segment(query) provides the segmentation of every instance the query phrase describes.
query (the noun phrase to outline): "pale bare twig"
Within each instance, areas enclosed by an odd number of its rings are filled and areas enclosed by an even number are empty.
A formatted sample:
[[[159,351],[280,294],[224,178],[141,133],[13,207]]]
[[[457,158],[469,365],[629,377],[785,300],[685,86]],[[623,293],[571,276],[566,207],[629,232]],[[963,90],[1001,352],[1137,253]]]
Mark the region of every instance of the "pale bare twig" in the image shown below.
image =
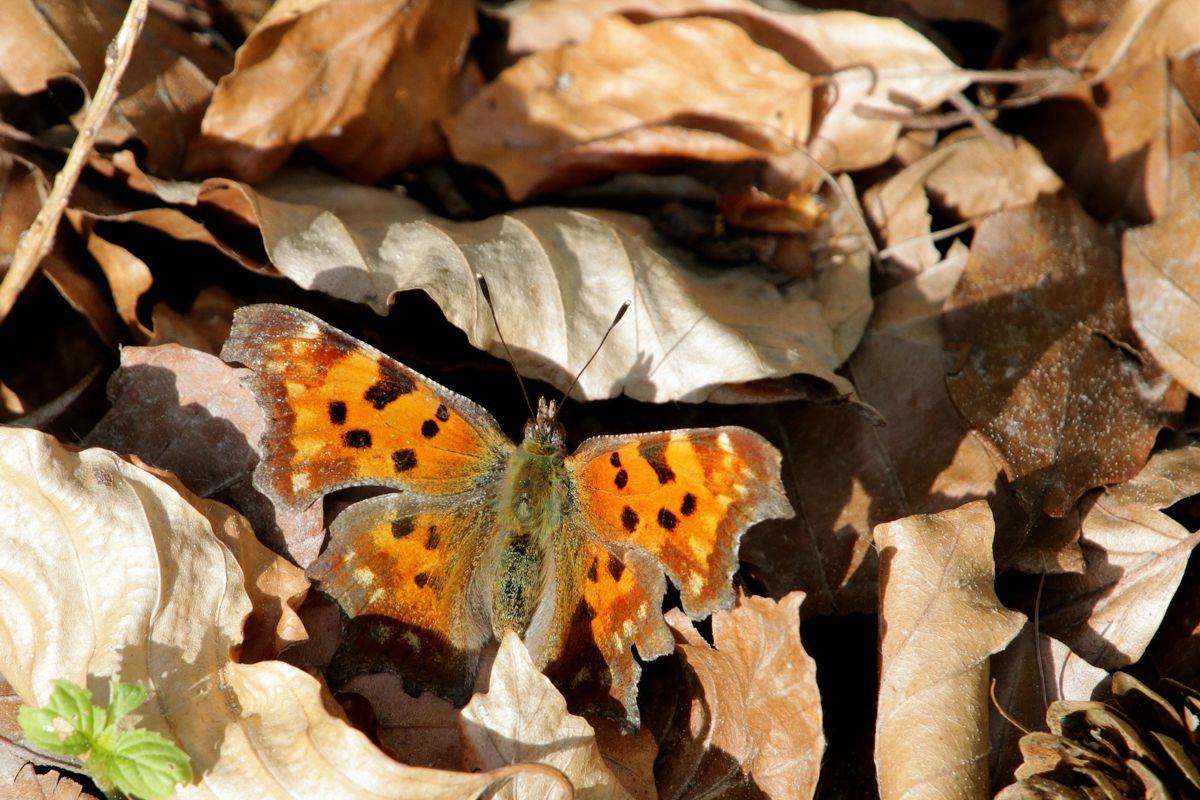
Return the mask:
[[[18,242],[9,268],[0,284],[0,323],[8,316],[22,291],[53,244],[55,232],[71,193],[90,154],[99,131],[117,97],[118,87],[146,19],[149,0],[132,0],[121,26],[106,52],[104,72],[81,122],[79,132],[63,167],[56,176],[51,192],[30,228],[24,232]]]

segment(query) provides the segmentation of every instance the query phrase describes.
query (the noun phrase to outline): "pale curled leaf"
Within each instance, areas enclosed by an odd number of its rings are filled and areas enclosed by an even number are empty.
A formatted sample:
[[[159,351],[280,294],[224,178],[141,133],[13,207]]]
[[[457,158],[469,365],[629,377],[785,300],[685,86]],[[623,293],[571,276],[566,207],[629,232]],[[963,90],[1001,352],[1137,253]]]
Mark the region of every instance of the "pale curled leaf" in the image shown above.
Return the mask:
[[[826,381],[843,394],[852,391],[848,381],[832,372],[852,351],[870,313],[866,252],[830,258],[811,284],[793,281],[779,287],[755,270],[718,271],[686,267],[688,257],[660,240],[644,219],[621,213],[533,207],[475,222],[451,222],[398,193],[350,184],[316,172],[299,170],[282,173],[256,190],[226,181],[206,181],[204,192],[229,187],[248,200],[261,226],[267,250],[280,271],[301,286],[368,305],[383,315],[393,293],[422,288],[473,344],[503,358],[505,353],[473,278],[477,271],[487,278],[501,327],[523,374],[543,379],[563,389],[593,352],[619,304],[628,299],[632,306],[579,381],[574,397],[594,399],[625,395],[646,401],[703,400],[724,384],[803,373]]]
[[[198,511],[160,480],[101,449],[72,452],[42,433],[0,428],[0,514],[21,524],[0,529],[0,671],[27,703],[46,699],[52,677],[65,676],[78,682],[120,673],[124,680],[145,682],[153,699],[139,710],[140,727],[162,733],[185,749],[201,782],[176,793],[179,798],[474,798],[493,781],[493,776],[408,768],[391,761],[345,723],[315,679],[279,661],[242,666],[229,660],[250,607],[236,563]]]
[[[815,679],[815,663],[800,642],[799,609],[805,595],[795,591],[778,602],[759,597],[743,597],[737,608],[713,615],[712,621],[715,650],[696,632],[689,619],[675,610],[667,616],[678,637],[677,654],[683,663],[684,679],[676,723],[685,729],[670,732],[660,751],[658,779],[661,798],[714,797],[800,799],[814,796],[825,744],[820,698]]]
[[[976,501],[938,514],[914,516],[875,527],[875,536],[882,558],[882,657],[875,751],[881,798],[983,797],[988,789],[988,658],[1014,638],[1025,623],[1025,616],[1003,607],[995,595],[992,551],[993,523],[986,501]]]
[[[1191,554],[1200,540],[1200,533],[1192,533],[1160,510],[1196,493],[1200,485],[1200,448],[1189,447],[1155,454],[1135,479],[1090,499],[1082,504],[1082,544],[1088,568],[1084,574],[1047,577],[1041,616],[1042,629],[1060,639],[1095,666],[1112,671],[1138,661],[1155,634],[1184,575]]]
[[[594,731],[587,721],[568,712],[565,700],[553,685],[534,665],[519,637],[510,631],[504,637],[492,668],[488,692],[476,695],[461,713],[460,726],[464,748],[464,761],[475,768],[496,769],[523,762],[540,763],[559,771],[568,778],[580,800],[628,800],[629,795],[604,763],[596,744]],[[501,790],[501,797],[538,800],[562,797],[563,786],[546,775],[519,775]]]

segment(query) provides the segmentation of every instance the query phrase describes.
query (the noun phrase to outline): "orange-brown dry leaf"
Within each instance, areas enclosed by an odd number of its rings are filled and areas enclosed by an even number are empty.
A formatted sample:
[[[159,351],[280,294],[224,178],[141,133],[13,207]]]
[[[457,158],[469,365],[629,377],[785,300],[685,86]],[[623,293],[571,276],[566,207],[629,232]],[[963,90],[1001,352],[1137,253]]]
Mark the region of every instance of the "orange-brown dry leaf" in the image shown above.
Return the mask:
[[[50,192],[50,181],[34,165],[13,154],[0,150],[0,264],[8,264],[21,236],[33,222]],[[112,309],[108,294],[67,256],[60,243],[41,261],[40,268],[71,306],[81,313],[106,345],[115,350],[121,341],[120,324]]]
[[[878,557],[871,535],[874,525],[913,514],[937,511],[973,499],[992,496],[997,514],[1014,504],[1006,489],[998,484],[1000,470],[976,435],[967,429],[949,399],[943,377],[954,361],[943,349],[940,324],[942,302],[953,289],[966,263],[966,248],[957,244],[944,262],[876,297],[876,309],[866,335],[846,369],[864,401],[876,408],[888,424],[879,426],[852,408],[802,404],[783,407],[777,415],[783,429],[785,477],[801,513],[784,524],[766,522],[747,535],[740,557],[755,566],[773,596],[797,587],[808,594],[806,613],[874,613],[878,602]],[[1019,525],[1009,524],[997,552],[1011,554]]]
[[[1027,731],[1043,729],[1048,704],[1057,700],[1094,700],[1107,689],[1109,673],[1091,665],[1061,642],[1043,634],[1037,634],[1031,621],[1026,624],[1017,638],[991,660],[991,672],[995,682],[993,694],[997,700],[989,712],[989,730],[992,746],[989,758],[992,792],[997,791],[1012,782],[1014,770],[1024,761],[1018,743],[1024,731],[1012,723],[1012,718]]]
[[[150,13],[120,86],[117,102],[107,116],[97,138],[97,146],[119,146],[134,138],[146,149],[145,166],[155,174],[168,175],[180,172],[187,143],[199,130],[200,122],[217,78],[229,69],[228,57],[159,14]],[[0,86],[7,85],[23,95],[43,91],[52,80],[66,78],[77,85],[85,99],[96,87],[104,70],[105,53],[125,14],[124,4],[89,0],[66,0],[50,3],[33,0],[8,0],[0,5]],[[69,109],[77,123],[84,109]]]
[[[156,303],[151,311],[151,335],[147,346],[174,344],[213,355],[218,355],[231,329],[233,313],[240,304],[232,295],[219,286],[211,286],[203,289],[198,293],[190,309],[185,312],[177,312],[164,302]]]
[[[133,332],[139,342],[147,339],[149,333],[139,321],[137,315],[138,304],[144,294],[153,287],[153,278],[149,266],[141,259],[124,247],[93,234],[93,218],[73,209],[67,209],[65,213],[66,218],[85,242],[88,250],[103,272],[112,295],[112,300],[118,314],[128,329]]]
[[[265,424],[260,408],[249,389],[241,382],[247,371],[231,367],[213,355],[173,345],[151,348],[125,347],[121,353],[122,364],[110,380],[108,391],[112,408],[83,440],[86,445],[103,447],[123,453],[135,454],[151,465],[172,471],[190,490],[204,496],[222,493],[236,501],[264,540],[303,566],[316,557],[323,539],[321,503],[299,513],[276,508],[252,486],[251,477]]]
[[[938,514],[914,516],[876,527],[875,536],[881,556],[881,673],[875,747],[877,775],[882,800],[985,796],[988,785],[988,659],[1015,638],[1025,623],[1024,615],[1002,607],[994,592],[993,523],[986,501],[976,501]]]
[[[295,148],[304,144],[357,180],[372,182],[409,166],[442,157],[445,147],[436,123],[456,108],[463,96],[462,76],[467,46],[476,29],[473,5],[467,0],[418,0],[409,3],[390,0],[350,0],[320,2],[306,1],[278,3],[237,52],[235,70],[220,81],[203,121],[202,134],[191,146],[187,166],[192,173],[229,172],[240,179],[257,182],[274,172]]]
[[[1193,394],[1200,394],[1200,204],[1200,154],[1192,153],[1180,159],[1173,177],[1171,204],[1164,215],[1149,225],[1127,231],[1123,240],[1123,271],[1133,327],[1142,341],[1160,364]]]
[[[1082,542],[1088,570],[1082,575],[1048,576],[1041,594],[1040,624],[1045,632],[1063,641],[1076,653],[1098,667],[1111,671],[1120,669],[1140,659],[1157,630],[1181,582],[1192,551],[1200,540],[1200,533],[1193,533],[1160,510],[1200,492],[1200,446],[1157,452],[1135,478],[1082,503]]]
[[[577,185],[619,172],[659,167],[682,160],[735,161],[789,149],[808,138],[811,98],[811,79],[777,54],[754,43],[739,26],[717,19],[666,20],[639,26],[617,17],[600,20],[587,41],[527,57],[489,83],[443,126],[457,159],[488,168],[500,178],[513,200]]]
[[[53,769],[42,773],[37,772],[33,764],[24,764],[12,779],[11,785],[5,785],[6,776],[0,775],[0,788],[5,792],[4,796],[10,800],[75,800],[80,797],[93,798],[92,793],[84,794],[82,785]]]
[[[659,794],[663,800],[693,797],[802,799],[814,796],[825,746],[820,698],[815,678],[815,664],[800,640],[798,611],[805,595],[797,591],[777,602],[761,597],[742,597],[737,608],[713,615],[713,649],[680,611],[673,610],[666,615],[677,636],[675,674],[668,677],[660,667],[654,675],[667,681],[658,699],[675,701],[668,730],[655,730],[661,743],[657,770]],[[662,708],[645,712],[661,714]]]
[[[1097,74],[1104,79],[1099,85],[1084,82],[1039,107],[1028,135],[1049,163],[1084,200],[1090,211],[1103,219],[1120,214],[1142,223],[1160,215],[1166,207],[1171,174],[1179,157],[1200,147],[1200,94],[1192,77],[1200,66],[1200,19],[1193,0],[1139,0],[1126,3],[1101,36],[1094,41],[1084,65],[1085,74]]]
[[[509,50],[518,54],[587,39],[597,19],[611,13],[641,20],[702,15],[726,19],[743,27],[757,44],[776,51],[799,70],[824,79],[828,87],[815,101],[813,131],[806,142],[810,153],[831,173],[880,165],[893,155],[905,121],[916,111],[930,110],[970,84],[971,78],[925,37],[897,19],[875,17],[853,12],[795,13],[771,11],[747,0],[579,0],[572,2],[539,2],[510,19]]]
[[[1041,194],[1053,194],[1061,189],[1062,183],[1044,163],[1036,150],[1022,139],[1014,140],[1012,148],[1003,147],[980,135],[972,133],[947,139],[929,154],[887,180],[870,188],[865,194],[863,204],[887,246],[889,258],[906,272],[917,272],[939,262],[942,257],[930,236],[931,228],[930,199],[943,212],[957,220],[973,220],[988,213],[1033,202]]]
[[[1044,196],[1036,204],[998,213],[985,220],[976,231],[965,275],[945,307],[947,341],[963,350],[961,367],[947,379],[952,400],[973,427],[981,431],[1005,464],[1006,473],[1028,508],[1063,517],[1087,489],[1132,478],[1143,466],[1160,428],[1174,423],[1186,394],[1153,360],[1140,351],[1129,322],[1114,244],[1110,236],[1069,198]]]
[[[627,733],[614,721],[600,716],[589,720],[595,732],[598,747],[607,766],[629,794],[633,800],[657,800],[658,794],[655,783],[654,768],[658,751],[657,742],[652,732],[644,725],[634,733]]]

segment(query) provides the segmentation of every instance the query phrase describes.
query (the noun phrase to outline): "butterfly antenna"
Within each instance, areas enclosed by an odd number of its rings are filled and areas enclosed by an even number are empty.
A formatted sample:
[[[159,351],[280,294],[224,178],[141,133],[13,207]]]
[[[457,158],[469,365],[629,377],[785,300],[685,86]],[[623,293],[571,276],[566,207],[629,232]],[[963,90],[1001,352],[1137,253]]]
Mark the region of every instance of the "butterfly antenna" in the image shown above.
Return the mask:
[[[589,359],[577,373],[568,388],[564,393],[555,412],[554,421],[561,410],[563,403],[567,399],[582,375],[598,354],[611,333],[630,307],[630,301],[625,301],[618,310],[598,345]]]
[[[528,394],[521,377],[515,366],[515,360],[510,349],[505,340],[501,331],[486,280],[481,273],[476,273],[476,279],[486,304],[489,309],[496,331],[504,348],[528,409],[531,419],[536,416]]]

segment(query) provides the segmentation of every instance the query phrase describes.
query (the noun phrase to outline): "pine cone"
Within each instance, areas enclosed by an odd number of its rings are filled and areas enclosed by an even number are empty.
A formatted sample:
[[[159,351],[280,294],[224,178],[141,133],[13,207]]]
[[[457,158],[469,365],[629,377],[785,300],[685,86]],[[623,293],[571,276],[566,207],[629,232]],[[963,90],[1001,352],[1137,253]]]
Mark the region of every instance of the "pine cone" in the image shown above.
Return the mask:
[[[1049,732],[1033,732],[1022,737],[1019,744],[1025,761],[1016,771],[1017,782],[997,793],[996,800],[1123,800],[1127,798],[1200,798],[1200,693],[1178,683],[1167,680],[1162,687],[1169,700],[1131,676],[1118,672],[1112,678],[1112,701],[1058,701],[1051,704],[1046,715]]]

